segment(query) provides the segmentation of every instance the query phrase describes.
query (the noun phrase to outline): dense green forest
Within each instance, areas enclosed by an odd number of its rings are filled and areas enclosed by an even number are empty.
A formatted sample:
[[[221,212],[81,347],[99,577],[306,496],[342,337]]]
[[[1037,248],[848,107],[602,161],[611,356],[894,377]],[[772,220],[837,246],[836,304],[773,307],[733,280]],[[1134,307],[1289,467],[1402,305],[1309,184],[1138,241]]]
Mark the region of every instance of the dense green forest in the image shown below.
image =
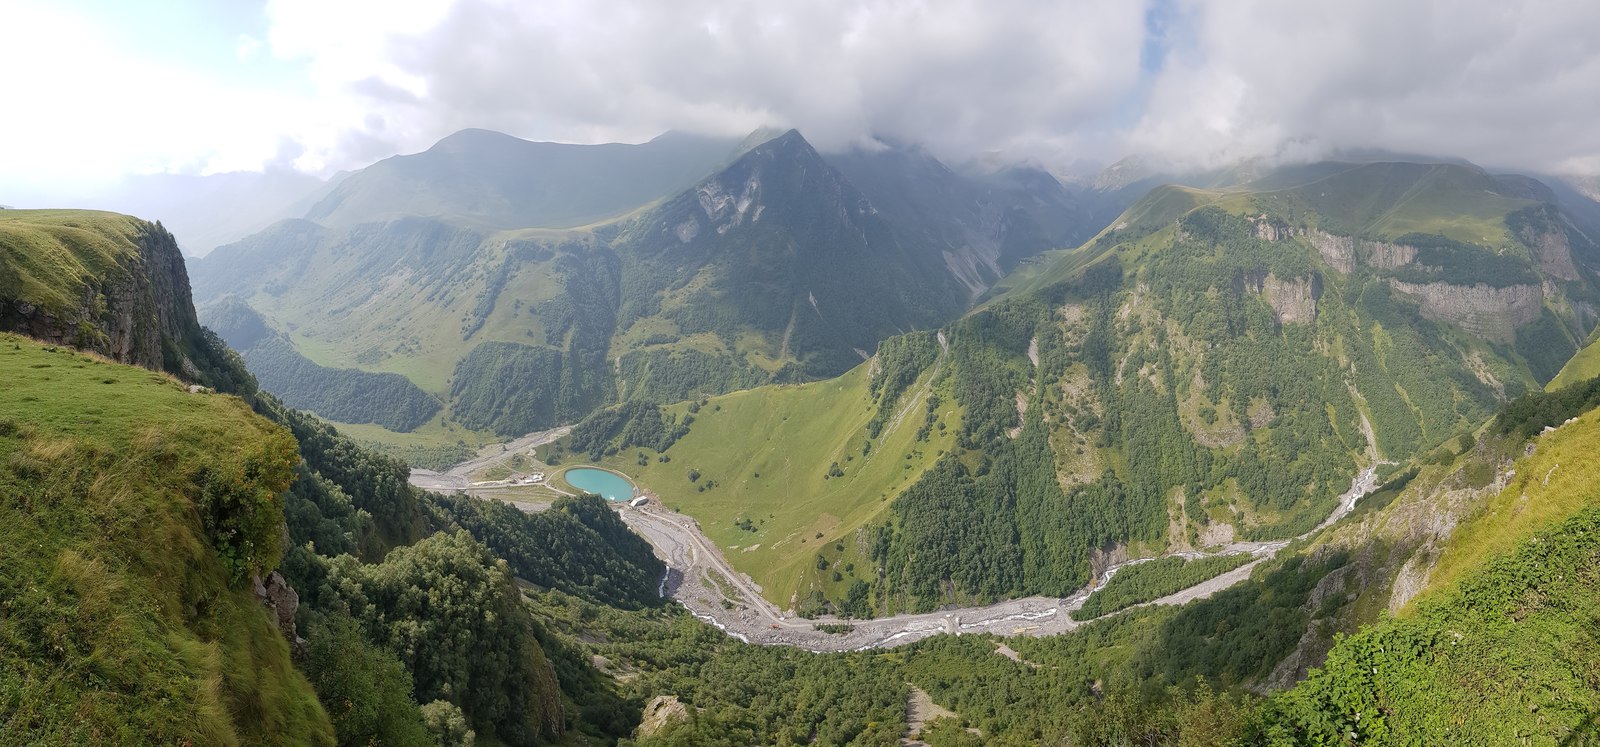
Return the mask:
[[[665,569],[646,542],[627,528],[603,499],[593,495],[559,499],[548,510],[534,514],[508,504],[461,495],[448,496],[430,495],[427,499],[439,526],[460,526],[505,561],[517,577],[543,588],[555,589],[618,608],[633,609],[661,604],[658,586]]]
[[[1103,586],[1092,593],[1081,608],[1071,614],[1075,620],[1088,620],[1175,593],[1250,562],[1254,558],[1246,552],[1190,559],[1179,556],[1164,557],[1122,568]]]
[[[649,448],[658,451],[665,451],[692,426],[693,414],[688,414],[680,421],[673,415],[663,413],[661,406],[645,401],[631,401],[594,412],[574,426],[566,444],[573,450],[588,455],[590,459],[597,460],[631,447]]]
[[[324,367],[304,357],[281,335],[271,330],[259,314],[238,299],[228,298],[207,306],[203,314],[207,325],[218,332],[227,344],[242,355],[256,381],[292,408],[316,411],[322,418],[351,423],[375,423],[391,430],[409,431],[426,422],[440,411],[442,404],[401,375]],[[201,370],[228,370],[227,366],[212,362],[200,364]],[[239,388],[240,382],[217,387],[227,392]]]
[[[225,350],[219,357],[243,384],[236,392],[294,435],[301,459],[282,506],[289,537],[281,570],[300,595],[303,630],[308,636],[306,670],[342,744],[452,744],[468,733],[514,745],[546,743],[572,731],[607,740],[626,734],[635,721],[615,703],[599,711],[586,700],[597,694],[593,668],[564,651],[545,650],[547,637],[523,602],[515,577],[562,589],[596,602],[636,608],[660,603],[656,587],[662,568],[643,541],[626,529],[600,498],[571,499],[543,514],[529,514],[502,503],[432,496],[409,485],[407,465],[361,447],[307,413],[292,410],[256,388],[237,355]]]
[[[320,366],[301,355],[283,339],[270,337],[243,353],[251,371],[264,386],[295,408],[315,411],[321,417],[341,422],[358,423],[373,423],[395,431],[409,431],[425,423],[440,411],[442,404],[399,374],[366,372],[355,369],[337,369]]]
[[[1465,362],[1460,332],[1430,320],[1372,273],[1334,274],[1299,240],[1262,238],[1254,221],[1215,206],[1184,214],[1170,235],[1154,234],[1149,249],[1120,247],[1070,279],[989,305],[948,327],[949,365],[940,371],[963,410],[958,446],[894,501],[891,519],[877,530],[871,552],[881,572],[872,594],[879,608],[927,610],[948,602],[1034,594],[1066,595],[1088,582],[1090,551],[1126,542],[1158,547],[1176,540],[1194,543],[1214,523],[1230,524],[1232,536],[1248,539],[1284,538],[1308,531],[1326,516],[1363,461],[1383,457],[1403,459],[1466,431],[1491,415],[1501,398],[1527,392],[1533,383],[1517,357],[1477,358],[1498,377],[1497,388]],[[920,333],[882,344],[874,382],[882,413],[938,352],[930,336]],[[1441,238],[1410,237],[1430,253],[1482,251]],[[1518,336],[1535,340],[1537,324]]]

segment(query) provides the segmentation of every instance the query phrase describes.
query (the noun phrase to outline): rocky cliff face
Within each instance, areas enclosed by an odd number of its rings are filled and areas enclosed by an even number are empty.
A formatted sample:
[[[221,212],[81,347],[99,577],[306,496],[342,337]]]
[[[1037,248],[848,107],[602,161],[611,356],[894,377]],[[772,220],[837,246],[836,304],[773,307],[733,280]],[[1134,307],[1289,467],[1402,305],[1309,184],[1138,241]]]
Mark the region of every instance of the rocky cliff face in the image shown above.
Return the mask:
[[[63,289],[74,301],[64,306],[20,292],[0,299],[0,330],[15,331],[49,342],[89,350],[119,361],[196,379],[200,374],[184,352],[199,340],[200,328],[193,307],[190,287],[182,255],[173,237],[160,225],[129,218],[137,225],[129,244],[112,252],[114,267],[78,279],[73,288]]]
[[[1264,298],[1273,309],[1276,321],[1280,324],[1309,324],[1315,321],[1317,301],[1321,294],[1321,283],[1319,277],[1280,279],[1270,272],[1260,276],[1253,276],[1246,278],[1247,287]]]
[[[1306,238],[1318,252],[1324,261],[1339,272],[1347,274],[1354,271],[1358,264],[1382,270],[1393,270],[1414,263],[1417,251],[1415,246],[1377,241],[1362,241],[1350,236],[1337,235],[1314,229]]]
[[[1567,236],[1564,232],[1554,229],[1539,231],[1527,230],[1519,232],[1519,236],[1532,250],[1534,256],[1538,262],[1540,271],[1550,276],[1567,281],[1579,280],[1580,276],[1574,262],[1570,244]]]
[[[1545,296],[1540,285],[1532,284],[1496,288],[1488,285],[1461,286],[1444,283],[1413,284],[1390,278],[1390,285],[1397,291],[1420,302],[1422,316],[1432,320],[1456,325],[1470,332],[1495,342],[1509,344],[1515,340],[1516,329],[1539,318]]]
[[[1347,274],[1355,270],[1356,256],[1355,239],[1348,236],[1341,236],[1318,230],[1309,233],[1308,240],[1327,264],[1341,273]]]
[[[1366,252],[1366,263],[1374,268],[1386,270],[1398,269],[1414,262],[1417,254],[1417,248],[1409,245],[1384,242],[1364,242],[1363,247]]]

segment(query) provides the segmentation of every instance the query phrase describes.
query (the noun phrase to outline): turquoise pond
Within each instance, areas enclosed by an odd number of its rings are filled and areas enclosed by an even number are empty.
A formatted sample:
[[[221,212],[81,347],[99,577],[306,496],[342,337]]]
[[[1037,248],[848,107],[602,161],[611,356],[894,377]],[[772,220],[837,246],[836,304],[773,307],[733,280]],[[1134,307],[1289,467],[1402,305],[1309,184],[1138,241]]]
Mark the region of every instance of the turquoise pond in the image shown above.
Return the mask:
[[[574,468],[565,472],[563,476],[566,481],[578,489],[599,495],[610,501],[621,501],[630,500],[633,496],[633,485],[626,478],[605,470],[589,468]]]

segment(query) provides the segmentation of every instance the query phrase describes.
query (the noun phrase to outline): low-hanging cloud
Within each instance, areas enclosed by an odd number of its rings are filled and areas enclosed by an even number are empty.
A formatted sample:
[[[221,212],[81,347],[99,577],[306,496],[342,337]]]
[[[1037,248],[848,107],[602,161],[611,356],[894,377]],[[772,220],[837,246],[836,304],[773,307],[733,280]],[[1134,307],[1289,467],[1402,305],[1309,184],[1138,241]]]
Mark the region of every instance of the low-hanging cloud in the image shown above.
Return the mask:
[[[1126,134],[1128,148],[1211,163],[1244,157],[1311,155],[1337,149],[1370,148],[1468,158],[1485,164],[1581,173],[1600,171],[1600,85],[1600,4],[1584,0],[1449,1],[1325,0],[1285,3],[1268,0],[1184,0],[1172,8],[1186,20],[1168,67],[1155,77],[1139,123]]]
[[[1308,158],[1337,149],[1371,148],[1468,158],[1490,164],[1589,174],[1600,168],[1600,49],[1600,5],[1588,0],[1148,0],[885,2],[764,2],[616,0],[612,2],[463,0],[440,4],[379,4],[335,16],[367,23],[331,24],[322,0],[275,0],[269,7],[275,51],[307,59],[325,92],[355,98],[383,127],[357,126],[365,142],[415,150],[458,128],[486,127],[534,138],[576,141],[641,140],[669,128],[737,135],[763,125],[795,126],[826,148],[878,137],[920,142],[955,158],[998,149],[1018,156],[1113,158],[1135,152],[1200,166],[1253,157]],[[344,166],[336,137],[307,156]]]
[[[43,177],[69,183],[134,171],[206,172],[291,165],[319,174],[363,166],[395,152],[414,152],[461,128],[483,127],[531,139],[577,142],[642,141],[668,128],[738,136],[761,126],[793,126],[825,149],[883,140],[918,142],[954,160],[993,151],[1058,164],[1139,154],[1181,165],[1214,165],[1244,158],[1304,159],[1346,149],[1373,149],[1467,158],[1487,165],[1592,175],[1600,169],[1600,4],[1590,0],[830,0],[610,0],[268,0],[258,33],[237,38],[238,58],[292,78],[248,78],[140,52],[135,42],[86,12],[24,5],[0,31],[0,63],[29,72],[10,82],[35,115],[0,120],[0,188],[17,199]]]
[[[327,87],[360,97],[367,106],[384,112],[382,134],[401,148],[415,148],[458,128],[485,127],[531,137],[582,141],[643,139],[669,128],[737,135],[767,125],[795,126],[827,148],[874,136],[919,141],[944,151],[970,151],[1055,141],[1102,127],[1105,117],[1131,97],[1139,82],[1144,9],[1124,0],[1091,0],[1069,3],[970,0],[940,3],[832,1],[793,3],[623,0],[610,3],[457,1],[422,29],[402,16],[398,29],[377,25],[350,31],[364,38],[332,37],[308,0],[281,0],[272,4],[273,41],[284,53],[307,56]],[[351,64],[350,48],[380,51],[366,64]],[[323,42],[336,50],[322,60]]]

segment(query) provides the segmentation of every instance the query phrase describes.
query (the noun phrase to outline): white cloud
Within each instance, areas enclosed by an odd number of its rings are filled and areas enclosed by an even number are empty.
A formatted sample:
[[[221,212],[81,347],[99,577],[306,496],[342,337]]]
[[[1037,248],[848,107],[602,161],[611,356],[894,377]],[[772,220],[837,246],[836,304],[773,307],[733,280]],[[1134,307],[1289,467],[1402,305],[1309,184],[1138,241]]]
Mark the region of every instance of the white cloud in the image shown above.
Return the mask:
[[[0,186],[6,189],[5,201],[26,205],[63,191],[104,183],[126,173],[177,171],[204,172],[242,168],[259,169],[280,147],[282,122],[297,118],[312,108],[310,103],[271,89],[244,87],[202,71],[144,59],[120,49],[119,39],[87,18],[56,8],[22,6],[6,10],[6,23],[0,25],[0,70],[7,71],[4,84],[10,108],[0,122]]]
[[[1312,0],[1290,3],[1262,0],[1183,0],[1182,10],[1192,19],[1187,48],[1156,81],[1140,122],[1128,135],[1129,147],[1205,163],[1242,157],[1349,148],[1373,148],[1467,158],[1484,163],[1561,171],[1592,165],[1600,150],[1600,129],[1591,125],[1600,114],[1600,5],[1589,0],[1537,0],[1453,2],[1446,0]]]
[[[1467,157],[1488,164],[1592,173],[1600,167],[1600,43],[1600,4],[1589,0],[1072,0],[868,0],[681,0],[536,0],[268,0],[261,27],[236,39],[237,71],[184,67],[141,53],[132,34],[51,4],[11,3],[0,31],[0,68],[9,71],[6,97],[27,115],[0,117],[0,198],[19,203],[18,185],[73,184],[138,171],[254,169],[288,160],[312,173],[359,167],[392,153],[419,151],[453,130],[480,126],[530,138],[584,142],[646,139],[668,128],[739,135],[764,124],[795,126],[824,148],[883,138],[922,142],[949,156],[994,150],[1064,160],[1142,152],[1200,164],[1261,156],[1306,157],[1338,148],[1378,148]],[[1149,46],[1167,46],[1159,73],[1141,70]],[[1149,12],[1162,21],[1159,39],[1146,38]],[[270,65],[277,77],[244,75]]]
[[[276,0],[269,5],[274,53],[307,61],[323,94],[352,96],[385,122],[381,131],[364,128],[362,134],[411,150],[462,127],[488,127],[530,137],[578,141],[648,138],[668,128],[739,134],[769,123],[796,126],[822,145],[836,145],[874,134],[923,141],[942,148],[970,150],[1067,137],[1096,125],[1138,82],[1144,7],[1120,0],[1086,0],[1068,3],[1006,2],[821,2],[789,3],[625,0],[604,4],[558,1],[529,3],[477,0],[375,11],[358,2],[326,14],[324,0]],[[338,160],[337,140],[311,145],[331,164]]]

